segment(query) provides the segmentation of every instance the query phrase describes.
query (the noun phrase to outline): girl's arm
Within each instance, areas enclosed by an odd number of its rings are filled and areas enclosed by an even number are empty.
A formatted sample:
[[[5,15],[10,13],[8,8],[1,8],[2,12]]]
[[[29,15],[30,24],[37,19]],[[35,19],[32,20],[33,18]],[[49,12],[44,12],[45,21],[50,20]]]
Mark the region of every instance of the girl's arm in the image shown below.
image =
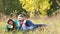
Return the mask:
[[[7,23],[4,27],[4,31],[7,31],[8,26]]]

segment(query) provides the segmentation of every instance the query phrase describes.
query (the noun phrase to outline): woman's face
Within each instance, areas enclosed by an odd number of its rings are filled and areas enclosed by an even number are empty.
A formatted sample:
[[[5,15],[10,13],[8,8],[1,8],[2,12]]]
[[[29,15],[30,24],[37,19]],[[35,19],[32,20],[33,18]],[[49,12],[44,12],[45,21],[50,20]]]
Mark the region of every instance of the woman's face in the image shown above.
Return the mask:
[[[18,21],[21,22],[23,22],[24,18],[22,17],[18,17]]]
[[[9,24],[12,25],[13,25],[13,21],[10,21]]]

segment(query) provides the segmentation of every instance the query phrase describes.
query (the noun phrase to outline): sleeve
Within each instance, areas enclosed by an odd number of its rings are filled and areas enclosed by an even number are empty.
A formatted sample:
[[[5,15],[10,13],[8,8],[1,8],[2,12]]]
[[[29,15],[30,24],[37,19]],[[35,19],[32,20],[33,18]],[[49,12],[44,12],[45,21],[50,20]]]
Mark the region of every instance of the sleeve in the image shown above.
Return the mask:
[[[14,24],[16,24],[17,20],[14,20]]]
[[[19,20],[14,20],[15,27],[16,26],[18,25],[17,22]]]
[[[29,26],[33,26],[34,24],[33,25],[32,21],[28,20],[26,20],[26,22]]]
[[[14,20],[15,28],[16,30],[20,30],[18,23],[18,20]]]
[[[9,25],[5,25],[4,28],[4,30],[7,30],[8,26]]]

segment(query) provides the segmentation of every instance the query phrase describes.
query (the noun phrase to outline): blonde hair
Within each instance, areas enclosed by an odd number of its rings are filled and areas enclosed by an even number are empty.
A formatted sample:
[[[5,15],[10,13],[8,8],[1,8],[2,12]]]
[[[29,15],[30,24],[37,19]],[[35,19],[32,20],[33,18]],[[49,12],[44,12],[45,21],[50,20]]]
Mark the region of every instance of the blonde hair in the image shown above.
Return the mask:
[[[21,14],[18,15],[18,21],[20,17],[22,21],[24,18],[25,17]]]
[[[18,17],[25,17],[21,14],[19,14]]]

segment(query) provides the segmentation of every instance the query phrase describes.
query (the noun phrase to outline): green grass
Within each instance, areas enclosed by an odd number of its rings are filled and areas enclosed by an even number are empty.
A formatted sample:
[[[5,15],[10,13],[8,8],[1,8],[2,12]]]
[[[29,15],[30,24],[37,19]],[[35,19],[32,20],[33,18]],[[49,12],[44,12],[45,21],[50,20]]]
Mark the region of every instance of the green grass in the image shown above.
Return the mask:
[[[60,34],[60,18],[58,17],[51,17],[53,18],[49,18],[37,19],[31,19],[33,23],[38,24],[48,24],[46,28],[48,28],[43,31],[40,31],[40,28],[35,29],[37,30],[25,32],[24,34],[26,33],[27,34]],[[0,34],[23,34],[23,31],[10,32],[4,32],[4,28],[3,28],[5,24],[5,22],[0,22]]]

